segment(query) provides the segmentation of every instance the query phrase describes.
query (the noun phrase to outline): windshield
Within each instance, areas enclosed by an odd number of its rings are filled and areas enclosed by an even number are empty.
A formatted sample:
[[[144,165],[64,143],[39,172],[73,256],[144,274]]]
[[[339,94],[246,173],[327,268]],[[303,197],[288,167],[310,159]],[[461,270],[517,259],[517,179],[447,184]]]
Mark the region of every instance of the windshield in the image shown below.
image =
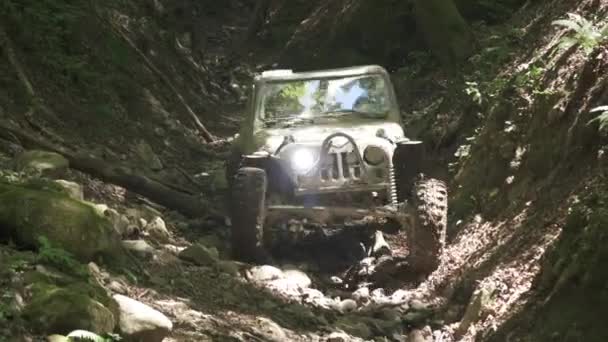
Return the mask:
[[[335,79],[298,80],[294,81],[274,82],[266,84],[262,91],[262,105],[259,117],[267,126],[279,124],[281,125],[311,122],[318,118],[328,118],[342,116],[354,116],[381,119],[386,117],[391,109],[390,97],[386,82],[381,75],[365,75]]]

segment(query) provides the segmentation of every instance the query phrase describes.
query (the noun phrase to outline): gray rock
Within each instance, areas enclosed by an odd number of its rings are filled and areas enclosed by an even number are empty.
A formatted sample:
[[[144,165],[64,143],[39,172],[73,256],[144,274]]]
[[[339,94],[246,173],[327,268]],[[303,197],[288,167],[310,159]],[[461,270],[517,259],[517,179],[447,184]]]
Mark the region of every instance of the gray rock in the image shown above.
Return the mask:
[[[272,341],[281,342],[289,340],[286,333],[278,324],[271,320],[263,317],[258,317],[256,320],[256,326],[254,328],[258,333],[264,337],[264,340]]]
[[[187,248],[180,252],[178,256],[180,259],[194,263],[200,266],[208,266],[215,265],[218,261],[218,251],[214,248],[208,248],[199,244],[195,244]]]
[[[219,270],[224,273],[232,275],[238,275],[239,273],[239,265],[234,262],[227,260],[221,260],[223,261],[219,261],[217,265]]]
[[[327,342],[348,342],[352,341],[352,337],[347,334],[343,332],[332,332],[327,338]]]
[[[68,160],[61,155],[53,152],[34,150],[26,151],[19,155],[15,160],[15,167],[16,171],[23,172],[40,174],[52,178],[58,178],[64,175],[69,166]]]
[[[124,248],[128,250],[141,257],[152,257],[156,250],[151,246],[144,240],[125,240],[121,242]]]
[[[370,292],[368,287],[361,287],[352,293],[352,298],[358,302],[365,302],[369,301],[370,296]]]
[[[149,233],[152,237],[161,241],[166,241],[170,238],[170,234],[163,219],[157,216],[149,222],[145,227],[145,231]]]
[[[301,288],[307,288],[311,286],[312,282],[308,275],[301,271],[294,269],[289,269],[291,270],[287,270],[283,271],[283,277],[289,281],[292,284]]]
[[[0,196],[0,222],[4,225],[12,228],[8,233],[13,240],[21,244],[33,246],[40,245],[40,238],[45,237],[53,247],[62,248],[66,250],[82,261],[89,261],[101,254],[107,255],[116,252],[118,237],[115,233],[111,224],[105,217],[99,216],[89,204],[71,199],[61,193],[36,190],[24,187],[3,184]]]
[[[336,308],[339,312],[345,313],[353,311],[357,309],[357,303],[352,299],[345,299],[338,304]]]
[[[69,197],[73,198],[74,199],[82,201],[84,198],[84,194],[82,186],[79,184],[74,182],[63,180],[55,180],[54,182],[60,186],[65,190]]]
[[[408,337],[407,341],[410,342],[433,342],[433,336],[430,327],[427,326],[423,329],[415,329],[411,331],[408,335]]]
[[[64,333],[78,329],[83,329],[100,334],[113,332],[116,325],[116,320],[111,310],[99,301],[108,302],[112,300],[105,296],[105,292],[98,292],[103,290],[86,283],[75,283],[67,287],[59,287],[49,283],[38,282],[33,289],[32,297],[24,308],[21,316],[31,328],[40,333],[48,333],[57,332]],[[98,293],[99,300],[90,297],[89,293]]]
[[[118,305],[119,311],[119,329],[126,342],[132,341],[160,342],[169,335],[173,327],[172,323],[165,315],[145,304],[125,296],[119,294],[112,296]]]
[[[409,306],[411,310],[420,311],[424,311],[429,309],[429,306],[425,303],[420,300],[416,299],[414,299],[409,302]]]
[[[283,278],[284,274],[281,270],[275,267],[267,265],[261,266],[255,266],[248,270],[247,274],[247,278],[251,281],[255,283],[262,283]]]
[[[163,168],[163,164],[157,154],[156,154],[148,143],[142,140],[137,144],[135,148],[135,152],[141,161],[148,167],[152,170],[155,171],[161,170]]]

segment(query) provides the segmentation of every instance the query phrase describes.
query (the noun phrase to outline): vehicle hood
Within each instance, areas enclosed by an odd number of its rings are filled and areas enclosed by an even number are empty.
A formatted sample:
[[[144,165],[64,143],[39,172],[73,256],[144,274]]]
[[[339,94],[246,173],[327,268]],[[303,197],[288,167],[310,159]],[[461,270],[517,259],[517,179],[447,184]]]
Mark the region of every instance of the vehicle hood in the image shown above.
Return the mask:
[[[385,133],[385,137],[392,141],[398,141],[404,139],[404,133],[402,128],[399,124],[394,122],[378,121],[372,122],[367,120],[356,122],[345,122],[325,124],[316,124],[312,126],[267,129],[261,132],[260,138],[264,141],[263,150],[273,154],[282,143],[285,137],[289,136],[293,137],[295,144],[302,145],[320,145],[326,137],[331,134],[341,132],[350,136],[358,143],[366,144],[373,140],[384,139],[378,137],[378,132],[382,129]]]

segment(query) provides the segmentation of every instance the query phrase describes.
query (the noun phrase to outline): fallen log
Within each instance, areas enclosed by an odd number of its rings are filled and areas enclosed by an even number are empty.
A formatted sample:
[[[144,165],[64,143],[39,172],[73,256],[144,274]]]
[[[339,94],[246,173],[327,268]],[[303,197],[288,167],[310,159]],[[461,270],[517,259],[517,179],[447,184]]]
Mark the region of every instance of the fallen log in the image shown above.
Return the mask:
[[[121,186],[167,208],[175,210],[191,218],[195,218],[212,213],[210,208],[198,197],[177,191],[160,182],[135,172],[127,166],[110,164],[103,160],[80,153],[74,152],[66,148],[53,144],[35,136],[19,128],[13,127],[5,123],[0,123],[0,138],[13,141],[16,136],[22,145],[29,148],[38,148],[58,153],[64,156],[70,162],[70,167],[93,176],[107,182]]]

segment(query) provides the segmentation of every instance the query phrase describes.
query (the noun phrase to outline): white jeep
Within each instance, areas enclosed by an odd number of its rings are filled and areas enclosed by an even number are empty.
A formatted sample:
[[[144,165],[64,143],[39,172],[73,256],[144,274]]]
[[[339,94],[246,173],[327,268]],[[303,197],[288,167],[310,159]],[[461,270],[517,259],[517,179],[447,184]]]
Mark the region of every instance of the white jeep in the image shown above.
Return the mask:
[[[360,218],[371,215],[397,219],[408,233],[409,262],[412,267],[422,272],[429,272],[437,268],[444,244],[447,216],[447,191],[444,182],[420,175],[420,165],[424,154],[422,142],[407,139],[402,128],[399,108],[388,73],[381,66],[364,66],[340,69],[298,73],[287,70],[266,71],[255,78],[248,108],[248,115],[236,141],[231,159],[227,162],[227,175],[231,190],[232,230],[232,245],[234,254],[241,259],[259,261],[265,253],[265,249],[272,241],[269,227],[286,218],[301,217],[317,221]]]

